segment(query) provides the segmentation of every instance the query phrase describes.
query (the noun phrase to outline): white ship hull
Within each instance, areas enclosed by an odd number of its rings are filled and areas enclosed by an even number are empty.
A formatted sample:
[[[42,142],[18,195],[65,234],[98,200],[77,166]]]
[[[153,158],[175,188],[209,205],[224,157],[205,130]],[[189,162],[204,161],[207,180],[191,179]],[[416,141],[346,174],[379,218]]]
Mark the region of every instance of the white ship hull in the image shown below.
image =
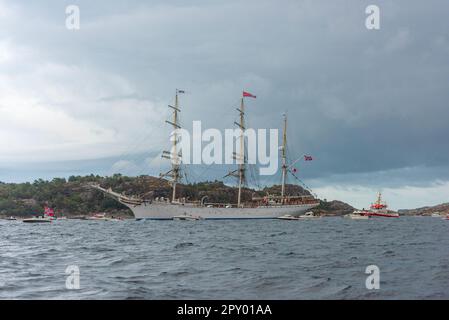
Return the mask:
[[[230,208],[218,207],[202,207],[194,205],[185,204],[159,203],[145,203],[138,205],[131,205],[121,202],[131,209],[136,219],[171,220],[176,216],[185,215],[198,217],[202,219],[214,219],[218,220],[231,219],[274,219],[286,215],[298,216],[316,206],[318,204],[310,204],[279,206],[273,206],[250,208],[238,208],[234,207]]]

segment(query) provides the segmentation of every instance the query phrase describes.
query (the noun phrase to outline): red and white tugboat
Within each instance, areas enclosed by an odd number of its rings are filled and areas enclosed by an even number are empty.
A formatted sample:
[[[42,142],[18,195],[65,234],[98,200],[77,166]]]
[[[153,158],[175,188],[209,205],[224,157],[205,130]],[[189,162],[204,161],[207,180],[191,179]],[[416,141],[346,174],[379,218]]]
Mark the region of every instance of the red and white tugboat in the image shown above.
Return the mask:
[[[370,209],[368,210],[363,210],[359,213],[366,216],[389,217],[394,218],[399,218],[399,213],[388,210],[388,206],[386,202],[382,201],[382,196],[380,192],[379,191],[378,196],[376,202],[372,204]]]

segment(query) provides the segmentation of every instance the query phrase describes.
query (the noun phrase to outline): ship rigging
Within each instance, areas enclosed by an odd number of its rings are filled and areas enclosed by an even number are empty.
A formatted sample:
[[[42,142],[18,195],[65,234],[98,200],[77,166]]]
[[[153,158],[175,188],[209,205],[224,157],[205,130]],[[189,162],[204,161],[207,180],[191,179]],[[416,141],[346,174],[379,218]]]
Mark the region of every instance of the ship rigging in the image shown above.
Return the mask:
[[[225,203],[205,203],[205,201],[188,201],[184,198],[177,197],[177,187],[182,176],[181,168],[182,160],[182,149],[178,148],[179,138],[178,129],[181,129],[179,118],[180,111],[179,94],[185,91],[176,89],[174,106],[168,106],[172,111],[171,119],[166,121],[173,129],[171,136],[171,151],[162,151],[162,157],[171,161],[171,169],[164,173],[160,174],[160,178],[168,179],[172,188],[171,199],[159,198],[145,200],[138,197],[119,194],[109,189],[105,189],[98,185],[92,186],[111,196],[131,209],[137,219],[170,219],[177,218],[181,215],[190,216],[200,219],[271,219],[286,215],[298,216],[319,204],[319,200],[311,195],[286,195],[286,188],[287,173],[291,173],[295,178],[299,180],[291,171],[292,167],[299,159],[288,165],[287,160],[287,117],[284,113],[281,153],[282,162],[281,171],[281,190],[280,195],[267,195],[263,197],[252,197],[251,201],[243,201],[242,190],[246,183],[247,159],[245,140],[245,97],[257,98],[253,95],[244,91],[240,101],[240,107],[236,109],[239,113],[239,121],[234,123],[239,129],[239,152],[233,152],[233,158],[237,163],[237,169],[228,173],[226,177],[230,176],[238,178],[237,204]]]

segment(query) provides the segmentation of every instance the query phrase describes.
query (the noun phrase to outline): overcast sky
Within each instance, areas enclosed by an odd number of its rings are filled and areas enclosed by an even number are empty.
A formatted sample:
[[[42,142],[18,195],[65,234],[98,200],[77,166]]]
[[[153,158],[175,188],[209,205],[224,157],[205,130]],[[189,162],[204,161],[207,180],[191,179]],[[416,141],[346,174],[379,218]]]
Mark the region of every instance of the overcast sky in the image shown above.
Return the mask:
[[[415,1],[345,0],[243,1],[224,0],[210,1],[49,1],[0,1],[0,181],[17,182],[92,173],[157,174],[163,166],[159,152],[167,146],[169,129],[164,123],[169,114],[166,105],[173,102],[175,88],[185,89],[188,93],[182,97],[182,122],[188,128],[194,120],[201,120],[206,127],[232,128],[241,91],[245,89],[257,95],[257,99],[248,102],[247,113],[249,125],[262,128],[279,128],[283,111],[289,115],[289,147],[292,155],[312,154],[315,161],[298,165],[299,175],[321,198],[338,199],[359,207],[367,207],[379,189],[393,208],[410,208],[449,201],[449,4],[447,0]],[[381,15],[380,30],[367,30],[365,8],[371,4],[379,5]],[[65,25],[67,5],[79,5],[81,16],[80,30],[68,30]],[[209,170],[201,178],[221,178]]]

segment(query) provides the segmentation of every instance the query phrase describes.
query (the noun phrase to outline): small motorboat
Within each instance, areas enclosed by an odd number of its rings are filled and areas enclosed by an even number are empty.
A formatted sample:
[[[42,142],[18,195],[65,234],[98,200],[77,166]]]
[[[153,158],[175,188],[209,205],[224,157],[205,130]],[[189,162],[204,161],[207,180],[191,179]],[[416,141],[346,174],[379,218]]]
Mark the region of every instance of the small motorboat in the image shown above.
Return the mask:
[[[363,214],[363,211],[353,211],[355,212],[346,215],[343,217],[355,220],[368,220],[369,218],[369,216]]]
[[[87,217],[82,215],[77,215],[79,216],[72,216],[67,219],[74,220],[87,220]]]
[[[18,219],[12,216],[10,216],[10,217],[5,220],[11,221],[15,221]]]
[[[317,214],[313,213],[315,212],[310,211],[308,213],[307,211],[304,215],[300,215],[299,218],[302,219],[317,219],[321,218],[321,215]]]
[[[87,220],[104,221],[109,221],[110,219],[106,217],[106,213],[98,213],[92,216],[87,218]]]
[[[184,214],[185,215],[181,215],[175,216],[174,215],[173,220],[180,221],[194,221],[203,220],[203,218],[199,216],[196,216]]]
[[[288,215],[283,215],[285,216],[281,216],[276,219],[285,220],[302,220],[302,219],[296,216]]]
[[[53,209],[48,207],[49,206],[45,205],[44,210],[44,215],[40,216],[35,216],[31,218],[21,220],[25,223],[51,223],[52,221],[56,219],[55,214]]]
[[[51,223],[53,219],[49,217],[43,216],[37,216],[30,218],[21,220],[25,223]]]
[[[441,218],[445,218],[438,212],[435,212],[431,214],[431,217]]]
[[[124,221],[123,218],[117,218],[111,217],[109,220],[109,221],[118,222]]]

